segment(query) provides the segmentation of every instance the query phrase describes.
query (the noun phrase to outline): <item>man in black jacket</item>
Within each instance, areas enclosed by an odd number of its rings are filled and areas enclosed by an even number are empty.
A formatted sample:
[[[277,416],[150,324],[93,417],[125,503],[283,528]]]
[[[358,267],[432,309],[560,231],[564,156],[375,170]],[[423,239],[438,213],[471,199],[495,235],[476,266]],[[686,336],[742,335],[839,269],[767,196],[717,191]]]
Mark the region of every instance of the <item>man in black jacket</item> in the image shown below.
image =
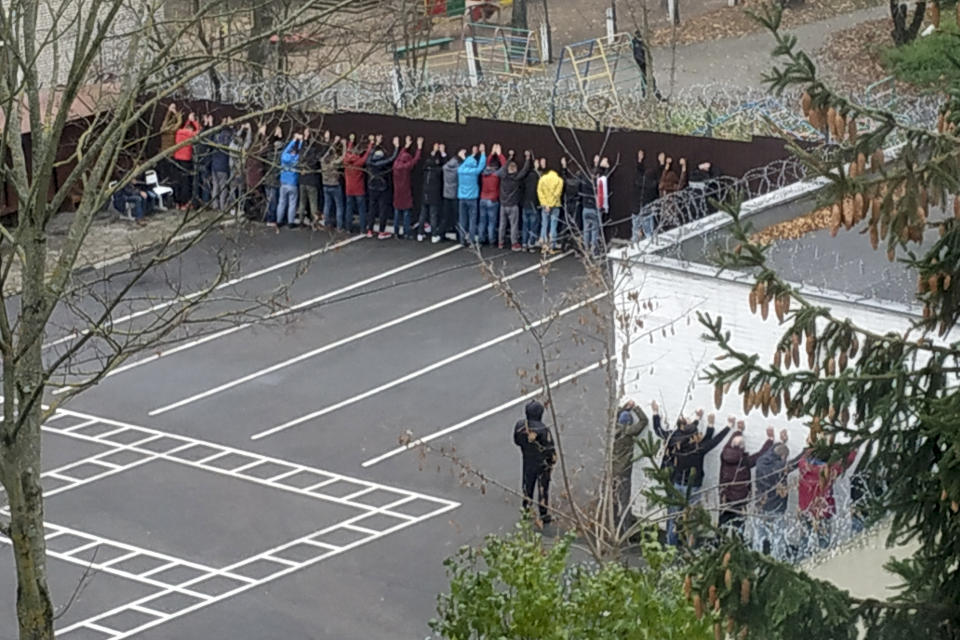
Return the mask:
[[[524,194],[525,180],[531,169],[531,154],[529,150],[524,152],[525,157],[523,167],[519,169],[515,157],[515,152],[510,149],[507,163],[496,173],[500,179],[499,195],[501,211],[499,226],[498,243],[500,247],[504,245],[507,225],[509,222],[511,249],[519,252],[522,248],[520,242],[520,207]]]
[[[661,165],[646,162],[644,150],[639,150],[637,160],[634,182],[634,212],[632,216],[632,241],[640,240],[640,233],[642,229],[644,238],[653,235],[656,225],[655,215],[643,211],[644,207],[651,204],[659,198],[659,182],[663,169]]]
[[[556,452],[550,429],[541,421],[544,411],[544,406],[535,400],[531,400],[525,407],[526,418],[517,422],[514,429],[514,442],[520,449],[522,454],[523,490],[524,495],[523,506],[525,511],[530,508],[533,500],[535,486],[539,484],[539,513],[541,522],[546,525],[552,519],[549,513],[549,487],[551,471],[556,461]]]
[[[684,417],[678,418],[676,430],[668,434],[662,429],[657,403],[653,401],[652,406],[654,430],[658,436],[666,440],[663,462],[663,467],[671,469],[671,480],[676,490],[686,499],[688,506],[699,502],[704,472],[704,457],[722,441],[730,431],[729,425],[715,434],[713,413],[707,417],[707,430],[702,434],[697,430],[704,413],[700,408],[696,413],[697,419],[689,423]],[[667,543],[676,546],[678,542],[675,519],[671,517],[667,522]],[[681,511],[680,506],[670,506],[668,512],[672,514]]]
[[[418,224],[418,231],[417,240],[422,242],[426,235],[432,234],[431,242],[437,244],[440,240],[439,229],[440,223],[439,219],[443,201],[444,184],[443,167],[447,160],[444,144],[434,143],[432,152],[425,165],[423,179],[423,199]]]
[[[528,173],[523,183],[523,195],[521,203],[522,227],[521,239],[522,249],[530,251],[538,251],[538,245],[540,229],[540,207],[537,189],[541,173],[541,168],[545,169],[545,159],[534,159],[533,170]],[[531,150],[532,157],[536,157]]]
[[[368,178],[367,187],[370,201],[369,205],[371,220],[379,219],[379,230],[378,239],[383,240],[393,236],[386,231],[386,222],[392,211],[392,165],[400,151],[400,139],[396,135],[393,139],[394,150],[389,156],[379,145],[381,137],[377,136],[377,147],[367,159]]]

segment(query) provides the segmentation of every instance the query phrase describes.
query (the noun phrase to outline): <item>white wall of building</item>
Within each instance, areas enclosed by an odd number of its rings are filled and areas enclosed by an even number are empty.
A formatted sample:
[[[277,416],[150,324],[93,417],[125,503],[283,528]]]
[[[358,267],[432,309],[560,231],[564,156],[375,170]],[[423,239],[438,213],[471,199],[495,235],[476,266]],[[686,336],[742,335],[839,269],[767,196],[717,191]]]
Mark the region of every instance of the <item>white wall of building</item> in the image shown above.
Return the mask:
[[[690,309],[723,317],[723,329],[732,333],[731,344],[738,349],[771,361],[777,343],[786,327],[780,326],[771,308],[767,321],[749,311],[748,295],[753,282],[728,275],[717,276],[715,269],[652,256],[640,256],[639,263],[628,265],[623,261],[615,262],[619,309],[624,313],[636,308],[626,297],[633,290],[652,305],[652,310],[642,309],[644,328],[666,326],[666,337],[659,329],[629,345],[627,361],[618,363],[625,370],[626,394],[649,411],[650,400],[657,400],[672,424],[681,410],[689,417],[701,406],[707,414],[716,412],[718,429],[725,426],[727,415],[742,417],[742,398],[733,390],[726,396],[720,409],[714,408],[714,387],[698,379],[720,353],[717,345],[703,340],[704,329]],[[814,302],[831,307],[837,317],[850,319],[859,325],[875,331],[902,331],[910,327],[911,309],[898,304],[858,303],[837,293],[836,298],[810,296]],[[788,430],[791,455],[797,454],[804,446],[808,431],[802,420],[787,419],[783,413],[765,418],[758,409],[746,417],[746,448],[751,452],[763,445],[767,425]],[[721,445],[710,453],[706,461],[704,486],[717,483]],[[634,468],[633,489],[638,493],[646,479],[639,464]],[[634,511],[643,514],[646,508],[641,496],[635,496]],[[627,339],[619,332],[617,353],[621,353]],[[712,491],[707,504],[716,504],[716,492]]]

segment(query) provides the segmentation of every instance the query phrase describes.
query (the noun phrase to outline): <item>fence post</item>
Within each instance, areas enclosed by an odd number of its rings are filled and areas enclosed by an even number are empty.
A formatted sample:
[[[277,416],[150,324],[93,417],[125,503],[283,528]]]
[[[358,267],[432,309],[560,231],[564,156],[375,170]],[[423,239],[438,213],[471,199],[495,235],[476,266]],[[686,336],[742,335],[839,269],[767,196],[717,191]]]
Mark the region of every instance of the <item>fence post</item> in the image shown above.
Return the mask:
[[[391,84],[393,99],[394,114],[403,106],[403,102],[402,83],[399,68],[395,65],[392,70],[391,75]]]
[[[479,76],[477,66],[476,53],[474,47],[474,40],[471,36],[465,39],[465,50],[467,62],[469,82],[472,87],[476,88],[479,83]]]
[[[541,55],[541,59],[549,63],[551,60],[551,54],[548,30],[546,22],[541,22],[540,27]]]
[[[606,28],[608,44],[613,45],[616,32],[616,22],[613,8],[608,8],[606,11]]]
[[[460,101],[459,96],[455,96],[455,121],[459,124],[461,120],[460,115]]]

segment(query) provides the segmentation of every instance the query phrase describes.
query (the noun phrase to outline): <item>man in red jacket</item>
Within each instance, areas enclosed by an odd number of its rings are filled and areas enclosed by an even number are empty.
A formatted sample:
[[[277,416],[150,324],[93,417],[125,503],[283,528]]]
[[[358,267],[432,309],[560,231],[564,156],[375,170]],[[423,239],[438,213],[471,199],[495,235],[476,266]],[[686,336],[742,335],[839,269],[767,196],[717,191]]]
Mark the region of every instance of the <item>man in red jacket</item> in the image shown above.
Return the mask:
[[[187,208],[192,198],[194,173],[193,160],[193,145],[188,141],[199,133],[201,128],[192,111],[182,127],[175,131],[175,145],[182,145],[174,151],[173,158],[176,164],[177,172],[174,187],[174,198],[179,209]]]
[[[355,147],[356,139],[356,134],[351,133],[348,138],[346,153],[343,160],[346,199],[345,208],[346,232],[351,231],[353,217],[355,213],[359,215],[360,232],[366,234],[368,238],[373,236],[373,221],[367,219],[367,207],[365,183],[365,164],[374,146],[375,136],[371,134],[368,138],[368,144],[362,154],[358,154],[359,144]]]
[[[411,238],[411,217],[413,206],[413,200],[411,178],[413,168],[420,160],[424,137],[418,137],[416,141],[416,149],[415,154],[411,155],[410,150],[413,140],[408,134],[403,147],[393,164],[393,182],[394,232],[398,238]],[[401,236],[399,224],[401,213],[403,217],[403,231]]]
[[[491,244],[495,243],[499,210],[500,170],[506,163],[506,159],[503,155],[500,144],[493,144],[491,150],[491,154],[481,176],[481,187],[479,207],[479,222],[478,227],[479,243],[484,244]]]

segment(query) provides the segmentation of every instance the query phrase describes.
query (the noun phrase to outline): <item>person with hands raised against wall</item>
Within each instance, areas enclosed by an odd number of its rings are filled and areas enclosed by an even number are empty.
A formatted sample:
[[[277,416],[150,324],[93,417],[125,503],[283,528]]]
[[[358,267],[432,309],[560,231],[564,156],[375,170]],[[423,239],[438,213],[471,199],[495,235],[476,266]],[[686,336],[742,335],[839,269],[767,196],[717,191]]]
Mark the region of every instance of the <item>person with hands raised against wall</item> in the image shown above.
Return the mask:
[[[479,176],[486,166],[485,146],[482,142],[479,146],[473,146],[469,156],[464,153],[458,171],[459,227],[458,231],[461,244],[467,246],[478,243],[478,200],[480,193]]]
[[[557,238],[561,204],[564,185],[563,179],[552,169],[547,166],[546,158],[541,158],[541,165],[544,172],[539,180],[537,190],[541,208],[540,245],[543,250],[549,252],[555,251],[558,247]]]
[[[526,178],[532,168],[532,152],[528,150],[524,152],[524,160],[522,168],[518,168],[515,152],[510,149],[506,164],[499,170],[500,188],[500,218],[498,238],[498,248],[504,248],[506,229],[508,222],[510,227],[510,239],[512,251],[517,252],[522,250],[521,239],[521,204],[523,200]]]
[[[389,157],[381,147],[382,135],[378,134],[375,139],[375,149],[367,160],[368,178],[367,188],[370,194],[370,204],[371,225],[373,218],[379,217],[379,230],[378,239],[382,240],[390,238],[391,234],[386,231],[386,224],[388,216],[392,209],[391,177],[392,173],[391,167],[399,152],[400,137],[393,137],[394,151]]]
[[[481,189],[480,194],[478,231],[480,244],[491,244],[495,242],[500,205],[500,170],[506,163],[506,159],[502,154],[500,144],[492,144],[491,153],[486,166],[481,174]]]
[[[759,451],[752,454],[746,454],[743,423],[739,422],[736,431],[722,450],[719,474],[719,488],[720,504],[719,525],[732,527],[742,533],[752,485],[752,470],[760,457],[774,445],[774,428],[767,427],[767,439]]]
[[[440,242],[440,217],[443,204],[444,181],[443,166],[447,159],[445,151],[445,146],[439,143],[434,143],[430,155],[426,160],[423,177],[423,183],[422,204],[419,217],[417,240],[422,242],[427,235],[433,234],[431,241],[435,243]]]
[[[419,136],[416,140],[416,147],[415,152],[411,154],[411,148],[413,144],[413,138],[407,134],[403,148],[393,163],[393,197],[394,219],[394,231],[397,237],[411,239],[411,219],[413,203],[411,176],[413,168],[420,160],[424,138]],[[401,215],[403,222],[402,233],[400,229]]]
[[[364,167],[374,147],[376,138],[372,134],[368,136],[366,146],[362,148],[362,142],[358,142],[356,134],[352,133],[349,135],[343,162],[344,166],[344,177],[346,201],[345,206],[345,226],[347,231],[351,231],[353,216],[359,215],[360,231],[370,239],[373,235],[373,220],[372,215],[368,220],[368,210],[366,194],[365,173]]]

